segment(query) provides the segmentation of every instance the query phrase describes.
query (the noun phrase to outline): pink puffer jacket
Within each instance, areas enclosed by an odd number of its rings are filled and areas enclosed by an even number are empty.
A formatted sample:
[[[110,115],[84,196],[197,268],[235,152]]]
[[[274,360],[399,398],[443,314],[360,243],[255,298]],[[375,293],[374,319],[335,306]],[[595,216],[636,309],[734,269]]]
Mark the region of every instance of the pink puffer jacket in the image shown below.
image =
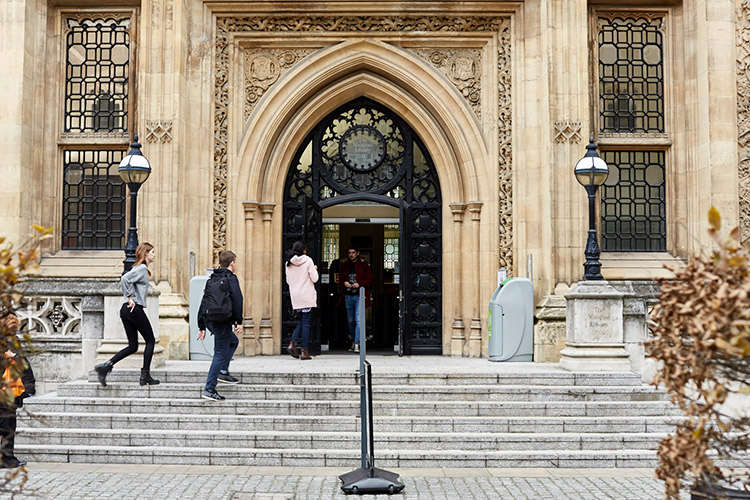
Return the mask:
[[[317,307],[317,293],[314,285],[318,280],[318,273],[311,258],[304,254],[299,256],[293,256],[290,260],[290,265],[285,266],[286,274],[286,281],[289,286],[292,305],[295,310],[307,308]]]

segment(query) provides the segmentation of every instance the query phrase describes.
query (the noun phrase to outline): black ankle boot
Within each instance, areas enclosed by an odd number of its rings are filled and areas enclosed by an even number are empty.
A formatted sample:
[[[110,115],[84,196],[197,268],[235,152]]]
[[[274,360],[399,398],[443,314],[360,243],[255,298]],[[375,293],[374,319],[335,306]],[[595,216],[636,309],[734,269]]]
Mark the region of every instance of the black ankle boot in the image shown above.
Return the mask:
[[[105,362],[94,367],[95,371],[97,372],[99,381],[102,386],[105,387],[107,386],[106,382],[106,378],[108,374],[113,368],[113,363],[109,360]]]
[[[141,369],[140,382],[139,382],[141,386],[146,385],[159,385],[160,381],[151,377],[149,369]]]

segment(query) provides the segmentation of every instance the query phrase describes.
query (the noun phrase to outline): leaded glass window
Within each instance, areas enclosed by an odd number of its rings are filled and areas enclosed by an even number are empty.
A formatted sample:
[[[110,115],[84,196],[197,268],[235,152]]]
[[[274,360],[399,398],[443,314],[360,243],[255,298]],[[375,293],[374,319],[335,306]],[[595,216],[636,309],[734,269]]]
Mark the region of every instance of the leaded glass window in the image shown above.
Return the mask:
[[[661,151],[604,151],[602,156],[609,166],[610,172],[607,180],[601,189],[601,199],[602,249],[606,251],[666,251],[665,179],[665,153]]]
[[[652,132],[664,133],[665,129],[664,118],[664,75],[663,18],[659,17],[598,17],[599,106],[600,128],[602,132],[645,133]]]
[[[67,19],[68,29],[66,37],[65,86],[65,109],[64,132],[102,132],[127,131],[128,125],[127,116],[130,62],[130,46],[129,19],[98,19]]]
[[[82,12],[62,15],[64,54],[62,61],[65,79],[62,108],[63,112],[63,125],[61,137],[66,141],[60,148],[62,159],[62,248],[80,250],[116,250],[124,248],[126,232],[126,187],[117,172],[118,163],[126,153],[128,145],[131,73],[131,12],[93,13]]]
[[[117,171],[119,163],[124,156],[125,151],[109,150],[65,150],[64,155],[63,182],[63,214],[62,225],[63,249],[120,249],[124,247],[126,232],[125,200],[126,194],[125,186]]]

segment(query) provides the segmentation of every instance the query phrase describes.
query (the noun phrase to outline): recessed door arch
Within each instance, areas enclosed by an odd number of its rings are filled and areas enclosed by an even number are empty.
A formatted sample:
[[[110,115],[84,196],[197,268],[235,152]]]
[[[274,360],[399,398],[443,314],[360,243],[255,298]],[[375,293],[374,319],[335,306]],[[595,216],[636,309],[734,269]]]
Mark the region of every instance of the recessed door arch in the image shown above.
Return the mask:
[[[295,155],[285,181],[283,213],[283,248],[288,249],[296,239],[306,240],[309,254],[320,263],[321,208],[356,200],[368,200],[401,207],[400,230],[404,244],[400,252],[402,285],[402,338],[404,354],[442,354],[442,246],[441,193],[437,172],[430,156],[422,141],[407,123],[389,109],[370,99],[361,97],[338,108],[318,123],[302,143]],[[287,287],[284,282],[282,310],[282,347],[288,343],[295,324]]]

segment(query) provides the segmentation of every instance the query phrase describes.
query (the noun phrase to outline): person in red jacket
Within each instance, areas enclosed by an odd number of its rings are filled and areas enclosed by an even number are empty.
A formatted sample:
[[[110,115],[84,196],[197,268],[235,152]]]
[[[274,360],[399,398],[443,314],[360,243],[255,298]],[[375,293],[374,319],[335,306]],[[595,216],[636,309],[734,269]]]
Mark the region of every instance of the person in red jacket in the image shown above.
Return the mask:
[[[360,257],[360,253],[356,247],[350,246],[348,249],[348,259],[342,262],[339,271],[339,288],[342,293],[346,308],[349,333],[349,337],[353,342],[352,351],[359,352],[360,337],[359,326],[360,325],[359,292],[360,287],[365,287],[366,302],[366,306],[370,305],[370,288],[373,281],[370,266]]]

